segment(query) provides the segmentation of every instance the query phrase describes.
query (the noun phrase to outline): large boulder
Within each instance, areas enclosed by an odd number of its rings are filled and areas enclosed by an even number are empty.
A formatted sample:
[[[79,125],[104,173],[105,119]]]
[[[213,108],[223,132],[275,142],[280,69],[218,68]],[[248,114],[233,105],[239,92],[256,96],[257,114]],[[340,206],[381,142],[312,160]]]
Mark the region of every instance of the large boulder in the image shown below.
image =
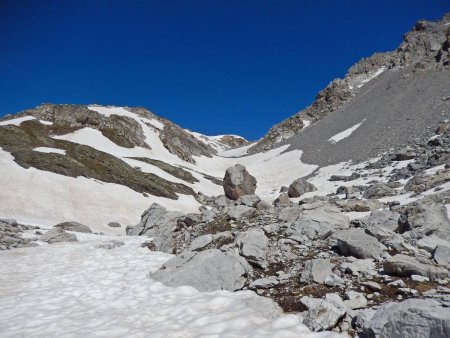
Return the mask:
[[[139,235],[153,237],[153,242],[155,246],[155,250],[169,253],[173,253],[173,232],[176,228],[177,223],[177,219],[183,215],[181,212],[171,212],[156,203],[154,203],[142,214],[140,223],[134,227],[129,227],[125,230],[127,235]]]
[[[414,257],[398,254],[391,257],[385,262],[383,266],[384,272],[390,275],[409,277],[412,275],[419,275],[427,277],[431,280],[441,279],[448,277],[448,270],[442,267],[433,265],[425,259],[420,257]]]
[[[232,200],[237,200],[241,197],[247,195],[254,195],[256,188],[256,178],[249,174],[249,173],[243,165],[237,164],[235,166],[227,169],[223,181],[223,186],[226,197]]]
[[[413,230],[423,235],[440,234],[448,237],[450,233],[450,222],[445,205],[434,202],[427,198],[425,198],[395,209],[401,213],[398,222],[398,231],[402,233]]]
[[[450,337],[450,308],[441,306],[437,301],[428,299],[409,299],[399,303],[387,303],[380,306],[371,320],[363,324],[362,332],[364,337],[373,338],[379,337],[402,338],[406,337],[411,338],[445,338]]]
[[[66,222],[60,223],[54,226],[55,227],[60,228],[67,231],[79,232],[84,233],[92,233],[92,230],[87,226],[77,222],[73,221],[68,221],[70,222]]]
[[[190,251],[185,252],[169,260],[157,271],[151,274],[151,278],[164,284],[170,286],[191,286],[200,291],[207,291],[224,290],[233,291],[241,289],[244,285],[246,281],[246,277],[251,270],[251,266],[241,257],[237,255],[229,253],[224,253],[217,249],[210,249],[198,253]]]
[[[267,268],[267,254],[269,241],[262,229],[250,229],[249,231],[243,232],[239,234],[236,240],[240,255],[246,258],[249,262],[257,265],[263,268]]]
[[[52,244],[60,242],[73,242],[78,241],[78,240],[75,234],[68,233],[63,229],[59,227],[55,227],[57,228],[53,228],[40,237],[40,240],[44,242],[49,242],[47,243]]]
[[[304,194],[308,192],[316,191],[317,189],[314,185],[301,178],[298,178],[291,183],[288,189],[288,196],[291,197],[299,197]]]
[[[359,258],[363,259],[370,258],[376,259],[380,257],[387,248],[379,242],[376,238],[369,235],[365,233],[364,229],[353,229],[340,232],[336,234],[337,242],[340,252],[344,255],[350,255]]]

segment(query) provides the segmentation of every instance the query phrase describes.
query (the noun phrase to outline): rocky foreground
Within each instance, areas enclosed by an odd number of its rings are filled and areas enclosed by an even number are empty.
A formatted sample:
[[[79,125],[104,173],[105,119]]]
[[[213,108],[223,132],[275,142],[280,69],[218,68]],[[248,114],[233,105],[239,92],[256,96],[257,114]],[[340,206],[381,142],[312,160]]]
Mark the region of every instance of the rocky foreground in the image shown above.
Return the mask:
[[[348,176],[331,175],[330,180],[348,182],[364,176],[368,169],[379,176],[380,180],[373,180],[365,184],[338,188],[335,194],[305,198],[294,204],[292,199],[317,189],[305,179],[297,179],[288,187],[282,187],[280,196],[270,205],[254,194],[257,181],[243,166],[237,165],[227,170],[224,179],[224,195],[204,199],[200,214],[182,214],[168,211],[155,203],[142,216],[141,222],[134,227],[127,228],[127,235],[149,236],[153,239],[146,244],[150,250],[164,251],[178,255],[152,274],[152,278],[170,286],[190,285],[202,291],[250,289],[263,296],[273,299],[287,312],[301,312],[304,318],[303,323],[314,331],[330,330],[364,337],[448,337],[450,333],[450,223],[446,206],[450,198],[447,184],[450,180],[449,157],[450,134],[448,124],[444,123],[427,143],[392,150],[374,162]],[[408,161],[408,165],[392,170],[394,164]],[[389,176],[383,177],[386,168],[390,168]]]

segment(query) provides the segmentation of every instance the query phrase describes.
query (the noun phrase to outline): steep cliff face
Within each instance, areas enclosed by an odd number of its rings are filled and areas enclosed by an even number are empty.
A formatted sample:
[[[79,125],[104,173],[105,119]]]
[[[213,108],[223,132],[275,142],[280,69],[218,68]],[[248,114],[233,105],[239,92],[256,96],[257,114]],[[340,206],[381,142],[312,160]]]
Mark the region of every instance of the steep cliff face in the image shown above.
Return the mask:
[[[368,82],[378,80],[378,76],[384,72],[391,72],[403,67],[414,66],[416,72],[426,72],[449,67],[450,27],[450,12],[437,22],[427,21],[418,21],[412,29],[404,35],[403,41],[395,51],[383,53],[376,53],[369,57],[362,59],[351,67],[343,79],[335,79],[328,86],[318,93],[313,103],[309,106],[287,119],[272,127],[265,136],[249,149],[249,153],[254,153],[271,149],[277,144],[299,133],[304,128],[305,120],[313,123],[323,118],[337,109],[342,107],[360,93],[360,89]]]

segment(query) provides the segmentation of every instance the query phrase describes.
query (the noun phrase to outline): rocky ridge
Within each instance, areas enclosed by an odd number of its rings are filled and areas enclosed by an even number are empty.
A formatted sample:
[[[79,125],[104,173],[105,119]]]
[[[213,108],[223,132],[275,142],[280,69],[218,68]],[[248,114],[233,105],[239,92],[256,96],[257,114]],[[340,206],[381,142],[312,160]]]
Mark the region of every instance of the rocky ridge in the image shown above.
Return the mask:
[[[418,72],[424,72],[435,69],[449,68],[450,29],[448,25],[450,21],[450,14],[445,14],[441,20],[435,22],[422,20],[417,22],[411,30],[403,36],[403,41],[395,51],[383,53],[376,53],[369,57],[362,59],[350,67],[343,79],[335,79],[324,89],[318,93],[313,103],[309,106],[271,128],[265,136],[249,149],[248,153],[255,153],[271,149],[277,144],[299,133],[303,129],[305,120],[313,123],[324,118],[325,116],[342,107],[358,94],[362,86],[369,81],[377,81],[376,77],[383,72],[395,71],[395,69],[411,66]]]

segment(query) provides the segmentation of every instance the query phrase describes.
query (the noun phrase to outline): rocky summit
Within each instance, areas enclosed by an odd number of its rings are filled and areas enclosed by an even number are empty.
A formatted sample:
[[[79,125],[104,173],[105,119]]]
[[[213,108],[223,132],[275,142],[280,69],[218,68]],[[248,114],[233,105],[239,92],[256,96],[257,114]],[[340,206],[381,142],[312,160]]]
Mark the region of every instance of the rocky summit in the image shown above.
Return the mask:
[[[225,319],[233,321],[233,334],[240,335],[240,316],[247,316],[260,327],[245,327],[246,332],[257,330],[256,336],[277,336],[281,330],[298,337],[320,337],[312,332],[327,331],[322,337],[450,337],[450,13],[436,21],[418,21],[396,50],[372,55],[352,65],[343,79],[336,79],[318,93],[311,105],[271,128],[266,135],[254,143],[234,135],[206,136],[183,128],[143,108],[92,105],[44,104],[0,119],[0,319],[0,332],[16,332],[9,336],[33,336],[33,320],[21,332],[15,319],[33,315],[43,319],[56,306],[62,311],[44,323],[46,328],[55,326],[54,321],[80,321],[86,313],[84,303],[89,304],[88,316],[95,317],[101,313],[120,313],[120,321],[137,323],[150,333],[149,318],[156,318],[159,326],[170,318],[176,327],[183,316],[194,314],[200,318],[186,323],[191,330],[205,318],[219,324]],[[119,323],[112,323],[105,335],[121,334]]]

